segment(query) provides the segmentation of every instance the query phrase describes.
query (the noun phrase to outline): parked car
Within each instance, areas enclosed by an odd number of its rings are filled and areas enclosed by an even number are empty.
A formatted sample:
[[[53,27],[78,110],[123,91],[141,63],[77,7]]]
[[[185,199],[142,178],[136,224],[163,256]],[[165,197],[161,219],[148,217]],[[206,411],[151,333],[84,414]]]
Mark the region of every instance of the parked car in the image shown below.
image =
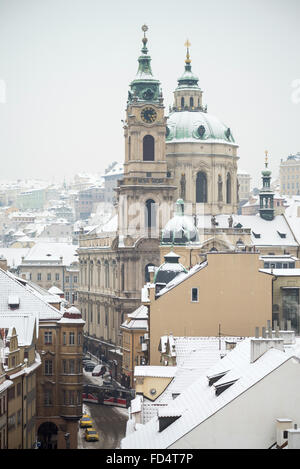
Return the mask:
[[[86,363],[84,367],[84,370],[90,372],[92,372],[94,369],[96,365],[97,364],[90,362],[92,363]]]
[[[92,373],[92,376],[102,376],[106,373],[107,369],[105,365],[97,365],[94,369]]]
[[[99,440],[99,436],[97,432],[94,428],[86,428],[85,433],[85,437],[86,441],[97,441]]]
[[[93,422],[91,418],[88,414],[84,414],[80,420],[80,427],[84,428],[91,427],[93,426]]]

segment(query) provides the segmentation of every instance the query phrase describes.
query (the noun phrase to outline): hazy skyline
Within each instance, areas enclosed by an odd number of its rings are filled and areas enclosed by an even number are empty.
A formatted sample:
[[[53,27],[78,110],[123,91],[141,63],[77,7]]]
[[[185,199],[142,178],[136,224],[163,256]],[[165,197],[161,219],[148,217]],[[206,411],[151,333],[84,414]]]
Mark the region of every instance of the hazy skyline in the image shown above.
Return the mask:
[[[71,178],[77,172],[101,172],[114,160],[124,162],[123,122],[129,85],[136,73],[141,46],[142,24],[148,24],[149,52],[152,58],[152,71],[162,84],[166,114],[173,100],[173,92],[184,67],[185,51],[184,43],[189,37],[193,72],[199,76],[199,85],[203,90],[203,102],[208,105],[208,112],[218,117],[230,128],[239,147],[239,168],[250,172],[255,184],[260,183],[260,174],[264,161],[264,151],[268,148],[273,178],[277,177],[280,159],[300,151],[300,49],[300,2],[296,0],[234,0],[205,2],[201,0],[140,2],[136,1],[64,0],[0,0],[0,131],[1,179],[46,178]]]

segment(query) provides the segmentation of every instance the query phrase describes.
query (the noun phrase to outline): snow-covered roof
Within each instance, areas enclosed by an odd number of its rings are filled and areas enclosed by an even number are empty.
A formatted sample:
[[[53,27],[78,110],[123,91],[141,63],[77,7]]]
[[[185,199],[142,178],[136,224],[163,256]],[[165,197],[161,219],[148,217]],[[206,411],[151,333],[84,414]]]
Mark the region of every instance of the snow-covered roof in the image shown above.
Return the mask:
[[[60,319],[62,317],[62,313],[50,305],[44,300],[42,295],[35,290],[26,282],[26,283],[21,279],[20,281],[11,274],[0,269],[0,318],[6,316],[10,318],[17,317],[31,316],[40,320]],[[17,296],[19,299],[19,304],[17,308],[11,309],[8,304],[8,296]]]
[[[79,246],[67,243],[46,242],[42,242],[42,241],[35,244],[29,251],[25,257],[24,264],[39,263],[39,264],[46,263],[52,263],[61,262],[61,256],[62,258],[62,265],[69,265],[74,262],[78,262],[78,257],[76,254],[78,247]]]
[[[7,263],[10,268],[13,267],[18,267],[22,262],[22,257],[26,257],[30,249],[31,248],[0,248],[0,255],[2,255],[7,261]]]
[[[158,417],[154,417],[142,427],[122,440],[121,449],[156,448],[154,449],[168,448],[182,437],[206,420],[213,416],[218,411],[229,404],[236,398],[254,386],[268,375],[294,356],[299,357],[299,338],[295,346],[288,347],[283,351],[274,348],[267,351],[254,362],[250,363],[250,355],[251,339],[247,338],[242,341],[230,352],[209,369],[207,373],[203,374],[190,386],[185,390],[164,409],[164,415],[175,415],[180,417],[161,432],[159,429],[159,422]],[[215,385],[208,386],[208,376],[213,376],[227,371],[227,382],[233,381],[232,385],[217,396]]]
[[[300,276],[300,268],[281,268],[277,269],[259,269],[261,273],[262,272],[272,274],[276,276]],[[296,288],[298,287],[294,287],[292,288]]]
[[[258,215],[238,215],[232,214],[233,222],[233,227],[239,224],[242,225],[242,229],[251,229],[251,240],[254,246],[278,246],[276,245],[284,246],[297,246],[298,244],[288,223],[283,215],[276,215],[273,220],[265,220]],[[198,229],[205,228],[211,228],[211,216],[209,215],[199,216],[197,225]],[[224,215],[222,214],[215,217],[218,224],[216,228],[228,228],[228,215]],[[260,235],[260,237],[256,237],[255,235]],[[280,236],[285,234],[285,237]]]
[[[103,175],[104,179],[105,178],[113,176],[122,175],[124,172],[124,167],[122,163],[116,163],[111,170]]]
[[[133,313],[130,313],[126,319],[122,324],[122,327],[128,329],[141,329],[148,330],[148,310],[146,306],[142,305],[140,307],[136,309]]]
[[[48,289],[49,293],[56,295],[60,295],[65,293],[61,290],[61,289],[54,285]]]
[[[175,375],[177,371],[177,367],[173,366],[136,366],[134,369],[134,376],[143,377],[156,377],[173,378]]]
[[[175,287],[182,282],[189,278],[196,273],[204,268],[208,265],[207,261],[197,264],[190,269],[187,273],[185,272],[181,272],[171,281],[163,288],[157,293],[157,296],[160,296],[166,293],[170,290]]]

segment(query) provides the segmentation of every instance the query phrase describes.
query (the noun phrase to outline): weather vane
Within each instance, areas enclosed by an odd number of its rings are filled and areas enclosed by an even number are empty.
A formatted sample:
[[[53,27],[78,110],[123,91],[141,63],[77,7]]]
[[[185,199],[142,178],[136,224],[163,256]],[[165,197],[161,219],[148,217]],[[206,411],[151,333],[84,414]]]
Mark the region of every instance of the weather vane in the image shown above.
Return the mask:
[[[141,28],[144,33],[144,36],[142,40],[143,44],[143,48],[142,51],[143,53],[147,53],[147,50],[146,45],[148,41],[147,37],[146,36],[146,30],[147,32],[149,28],[148,27],[145,23]]]
[[[265,164],[267,168],[268,162],[268,150],[265,150]]]

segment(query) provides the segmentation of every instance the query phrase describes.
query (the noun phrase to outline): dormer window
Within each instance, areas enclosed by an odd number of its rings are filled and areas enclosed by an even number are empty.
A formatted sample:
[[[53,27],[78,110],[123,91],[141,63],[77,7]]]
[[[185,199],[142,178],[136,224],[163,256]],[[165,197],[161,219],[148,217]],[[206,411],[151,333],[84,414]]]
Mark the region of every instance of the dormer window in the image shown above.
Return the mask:
[[[261,238],[261,234],[257,233],[256,233],[252,231],[253,236],[256,238]]]
[[[8,305],[10,308],[11,309],[15,309],[19,308],[20,304],[20,298],[17,296],[12,295],[8,297]]]
[[[222,372],[211,376],[206,377],[208,378],[208,382],[209,386],[211,386],[216,382],[225,376],[228,371],[224,371],[226,372]]]
[[[221,394],[230,387],[237,381],[237,379],[228,382],[217,385],[215,385],[215,390],[216,396],[219,396]]]
[[[277,230],[278,235],[282,238],[286,238],[286,233],[282,233],[278,231]]]

